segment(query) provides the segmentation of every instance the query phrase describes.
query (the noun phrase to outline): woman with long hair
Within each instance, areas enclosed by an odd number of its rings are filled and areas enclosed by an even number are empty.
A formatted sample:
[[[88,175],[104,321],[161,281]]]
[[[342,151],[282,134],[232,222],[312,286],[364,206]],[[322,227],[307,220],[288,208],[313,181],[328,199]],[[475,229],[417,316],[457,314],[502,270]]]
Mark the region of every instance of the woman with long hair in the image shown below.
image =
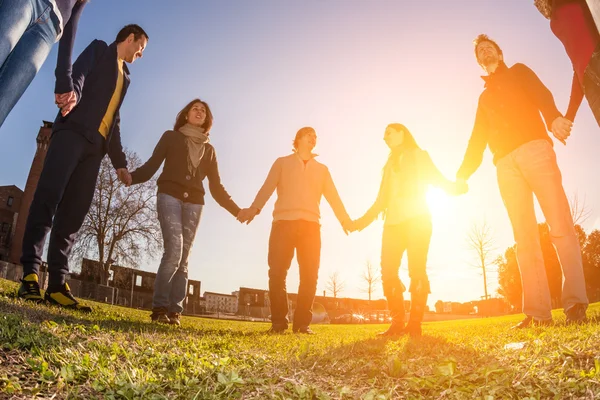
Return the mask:
[[[466,185],[460,186],[446,179],[433,163],[428,153],[420,148],[412,135],[403,124],[394,123],[387,126],[383,139],[391,151],[384,168],[380,189],[375,202],[364,215],[351,224],[352,230],[363,230],[382,213],[385,219],[382,239],[381,262],[381,276],[384,294],[387,300],[392,322],[388,330],[380,335],[389,336],[408,334],[412,336],[420,336],[422,322],[430,289],[426,268],[427,259],[432,230],[431,216],[426,200],[426,192],[430,184],[440,187],[452,194],[466,193]],[[405,325],[404,293],[405,287],[398,276],[401,260],[405,251],[408,255],[408,265],[410,280],[411,305],[409,323]]]
[[[158,181],[157,210],[164,243],[164,251],[156,277],[154,290],[152,320],[159,322],[179,325],[185,297],[187,293],[188,271],[188,260],[203,209],[205,192],[202,181],[207,178],[212,197],[236,218],[240,210],[221,183],[215,150],[209,142],[209,135],[213,120],[211,111],[207,103],[197,98],[189,103],[178,113],[173,130],[165,131],[149,160],[141,167],[132,172],[132,184],[145,182],[153,176],[164,161],[165,165]]]
[[[585,0],[534,0],[535,5],[542,15],[550,21],[550,27],[555,36],[561,41],[572,63],[574,70],[570,100],[565,116],[569,121],[574,121],[577,112],[584,96],[585,96],[597,122],[600,127],[600,36],[589,8]]]
[[[60,40],[56,71],[55,102],[65,115],[76,103],[77,97],[71,76],[72,68],[72,52],[79,19],[87,0],[6,0],[0,2],[0,126],[23,94],[41,67],[54,44]]]

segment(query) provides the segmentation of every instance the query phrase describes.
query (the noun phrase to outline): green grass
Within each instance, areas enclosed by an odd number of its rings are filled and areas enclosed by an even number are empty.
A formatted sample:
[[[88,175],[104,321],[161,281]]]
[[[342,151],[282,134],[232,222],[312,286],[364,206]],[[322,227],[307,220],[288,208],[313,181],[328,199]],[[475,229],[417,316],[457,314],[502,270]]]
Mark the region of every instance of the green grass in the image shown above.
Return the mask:
[[[43,305],[30,305],[14,298],[16,284],[0,279],[0,398],[29,398],[35,395],[45,398],[168,399],[392,399],[414,398],[435,399],[600,399],[600,326],[596,323],[565,327],[563,314],[555,312],[556,327],[513,331],[508,328],[523,316],[429,323],[424,325],[424,336],[419,340],[395,340],[376,339],[375,334],[386,327],[381,325],[316,325],[314,337],[289,334],[273,336],[264,334],[267,323],[235,322],[183,317],[181,328],[150,324],[147,312],[95,303],[95,312],[84,315]],[[526,346],[518,350],[507,350],[504,345],[524,341]],[[594,305],[587,314],[596,318],[600,315],[600,305]]]

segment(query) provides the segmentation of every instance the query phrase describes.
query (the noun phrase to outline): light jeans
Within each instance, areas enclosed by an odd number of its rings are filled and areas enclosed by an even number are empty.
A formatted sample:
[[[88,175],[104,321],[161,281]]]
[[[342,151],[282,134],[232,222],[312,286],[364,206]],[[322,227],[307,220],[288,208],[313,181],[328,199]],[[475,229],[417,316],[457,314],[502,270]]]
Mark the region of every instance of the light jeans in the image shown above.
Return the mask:
[[[562,178],[552,146],[548,141],[543,139],[529,142],[519,147],[497,162],[497,178],[502,198],[510,218],[517,247],[517,259],[520,271],[523,291],[523,313],[538,320],[551,319],[551,299],[535,213],[533,195],[536,196],[548,224],[551,240],[556,250],[563,274],[562,304],[565,310],[579,303],[587,305],[588,301],[579,242],[575,231],[569,203],[562,185]]]
[[[203,206],[199,204],[186,203],[172,196],[162,193],[158,193],[157,200],[157,208],[159,221],[161,226],[164,244],[164,251],[155,281],[153,300],[153,308],[166,308],[168,312],[182,313],[183,309],[183,303],[187,294],[188,272],[188,262],[189,256],[199,223]]]
[[[21,97],[45,61],[52,47],[58,38],[58,31],[59,21],[49,1],[45,0],[0,0],[0,128],[12,109]]]

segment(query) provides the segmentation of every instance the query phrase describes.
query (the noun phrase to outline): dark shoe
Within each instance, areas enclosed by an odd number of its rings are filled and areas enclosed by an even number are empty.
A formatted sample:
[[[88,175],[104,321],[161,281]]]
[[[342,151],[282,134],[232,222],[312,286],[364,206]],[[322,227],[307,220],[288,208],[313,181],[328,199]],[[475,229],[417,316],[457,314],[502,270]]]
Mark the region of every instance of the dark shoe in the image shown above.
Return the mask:
[[[569,308],[566,312],[566,322],[569,326],[569,324],[579,324],[586,323],[587,321],[586,313],[587,305],[582,303],[578,303]]]
[[[170,324],[179,326],[181,325],[180,318],[180,313],[174,312],[169,312],[167,315]]]
[[[167,309],[162,307],[157,307],[159,308],[153,308],[153,311],[150,317],[153,322],[163,323],[166,324],[170,324],[171,322],[168,316],[167,315]]]
[[[389,337],[400,336],[404,334],[405,334],[405,326],[404,322],[397,322],[393,321],[389,328],[386,331],[378,333],[377,336],[384,337]]]
[[[415,322],[409,321],[404,330],[404,332],[412,337],[420,337],[422,336],[422,332],[421,323],[419,322]]]
[[[553,321],[552,319],[542,320],[536,320],[532,317],[531,316],[527,316],[526,318],[516,325],[511,328],[512,329],[522,329],[531,327],[536,326],[551,326],[553,325]]]
[[[316,333],[310,329],[311,328],[307,326],[305,327],[297,328],[296,330],[294,327],[293,332],[295,333],[302,334],[313,335]]]
[[[267,334],[284,334],[287,330],[288,327],[287,326],[277,325],[272,325],[269,330],[266,331]]]
[[[46,291],[44,299],[52,305],[55,305],[64,308],[72,309],[83,312],[88,313],[92,311],[91,307],[83,305],[76,300],[71,293],[69,287],[66,282],[65,284],[59,287],[53,288],[49,287]]]
[[[31,302],[40,303],[44,301],[44,299],[41,294],[39,283],[38,275],[33,273],[26,276],[21,280],[21,284],[18,290],[18,297]]]

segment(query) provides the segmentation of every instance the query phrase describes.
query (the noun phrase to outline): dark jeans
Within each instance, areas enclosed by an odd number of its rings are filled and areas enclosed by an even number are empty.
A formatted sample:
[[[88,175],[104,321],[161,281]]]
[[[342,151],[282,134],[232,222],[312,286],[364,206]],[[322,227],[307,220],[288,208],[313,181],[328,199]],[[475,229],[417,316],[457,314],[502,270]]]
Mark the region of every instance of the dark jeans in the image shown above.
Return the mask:
[[[593,114],[599,126],[600,126],[600,44],[594,52],[592,57],[585,71],[584,80],[584,93]]]
[[[153,308],[165,308],[170,312],[182,313],[183,309],[183,303],[187,295],[188,273],[188,260],[200,220],[203,206],[199,204],[187,203],[164,193],[158,193],[157,200],[157,206],[158,216],[161,227],[164,244],[164,250],[160,265],[157,272],[154,289],[153,300]]]
[[[286,289],[286,279],[295,251],[299,266],[300,282],[298,293],[296,309],[294,314],[293,327],[297,329],[309,326],[312,319],[312,306],[316,291],[320,261],[321,237],[319,223],[302,220],[295,220],[291,221],[275,221],[272,226],[269,242],[268,262],[269,266],[269,292],[271,308],[271,318],[273,326],[287,328],[288,301]]]
[[[65,130],[54,133],[50,143],[38,184],[29,212],[24,234],[21,260],[24,276],[33,273],[38,273],[47,234],[51,230],[47,257],[49,278],[49,286],[63,285],[69,272],[68,259],[75,237],[83,222],[92,202],[100,165],[104,155],[102,139],[92,144],[82,135],[74,131]]]
[[[422,313],[420,308],[424,308],[423,300],[430,292],[430,287],[426,269],[427,258],[432,231],[432,225],[430,215],[413,218],[397,225],[385,225],[383,231],[381,261],[381,276],[384,294],[387,300],[392,319],[400,321],[404,320],[404,300],[403,293],[405,289],[398,275],[401,261],[405,251],[407,251],[409,276],[411,281],[409,290],[411,294],[411,320],[413,316],[422,319]]]

